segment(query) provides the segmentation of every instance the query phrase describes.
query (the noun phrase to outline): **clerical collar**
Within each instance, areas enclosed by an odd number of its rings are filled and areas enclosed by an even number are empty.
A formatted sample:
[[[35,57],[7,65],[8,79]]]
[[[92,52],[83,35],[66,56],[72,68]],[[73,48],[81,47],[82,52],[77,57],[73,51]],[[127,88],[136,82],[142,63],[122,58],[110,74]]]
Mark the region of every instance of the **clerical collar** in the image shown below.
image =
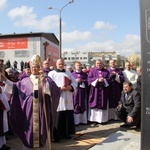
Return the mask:
[[[111,70],[115,70],[117,68],[111,68]]]
[[[129,69],[125,69],[128,71],[132,71],[132,69],[128,70]]]
[[[98,70],[102,70],[103,68],[104,67],[100,68],[95,68]]]
[[[48,69],[44,68],[45,71],[50,71],[50,69]]]
[[[76,73],[81,73],[81,69],[80,71],[76,70]]]
[[[38,78],[39,76],[40,75],[35,75],[31,74],[30,77],[31,78]]]
[[[65,69],[59,69],[55,68],[55,71],[58,72],[65,72]]]

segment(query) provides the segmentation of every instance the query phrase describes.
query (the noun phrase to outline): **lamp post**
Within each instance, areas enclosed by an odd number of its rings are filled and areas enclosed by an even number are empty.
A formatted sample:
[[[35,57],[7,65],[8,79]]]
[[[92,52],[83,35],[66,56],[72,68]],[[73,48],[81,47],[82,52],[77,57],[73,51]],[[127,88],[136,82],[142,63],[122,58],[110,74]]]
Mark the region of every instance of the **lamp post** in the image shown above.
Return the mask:
[[[51,7],[47,8],[50,9],[54,9],[58,11],[59,11],[59,56],[61,59],[62,47],[62,19],[61,14],[63,9],[68,5],[74,2],[74,0],[71,0],[60,9],[55,8]]]

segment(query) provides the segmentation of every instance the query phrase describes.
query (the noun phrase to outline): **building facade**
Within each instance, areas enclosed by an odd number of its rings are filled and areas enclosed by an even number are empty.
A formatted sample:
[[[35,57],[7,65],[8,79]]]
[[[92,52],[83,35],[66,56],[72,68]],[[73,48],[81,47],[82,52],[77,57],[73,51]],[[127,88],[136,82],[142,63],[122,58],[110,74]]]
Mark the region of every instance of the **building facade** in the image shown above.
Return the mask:
[[[51,65],[55,65],[56,61],[59,57],[59,42],[55,35],[52,33],[42,33],[44,32],[38,33],[32,33],[33,32],[29,33],[15,34],[0,35],[0,59],[2,59],[4,60],[4,64],[9,59],[12,65],[15,60],[16,62],[17,60],[18,64],[23,60],[24,62],[28,62],[33,55],[36,54],[41,56],[42,60],[44,60],[48,58],[50,58],[50,61]]]
[[[109,65],[109,61],[111,60],[115,60],[118,67],[124,68],[125,59],[126,58],[120,55],[116,55],[118,54],[114,51],[112,52],[92,52],[92,55],[93,57],[91,62],[94,64],[95,64],[95,61],[99,59],[103,61],[103,64],[107,67]]]
[[[82,62],[81,63],[83,67],[86,66],[91,65],[92,54],[88,52],[64,52],[63,55],[63,57],[65,61],[66,65],[70,65],[73,66],[76,61]]]
[[[93,66],[91,65],[95,64],[95,62],[96,60],[101,59],[106,67],[109,65],[109,61],[111,60],[115,60],[118,67],[124,68],[125,61],[125,57],[123,56],[117,55],[116,52],[81,52],[77,51],[79,52],[65,52],[63,53],[63,57],[65,60],[67,66],[68,64],[73,66],[73,65],[75,61],[79,61],[81,62],[83,66],[89,66],[87,65]]]

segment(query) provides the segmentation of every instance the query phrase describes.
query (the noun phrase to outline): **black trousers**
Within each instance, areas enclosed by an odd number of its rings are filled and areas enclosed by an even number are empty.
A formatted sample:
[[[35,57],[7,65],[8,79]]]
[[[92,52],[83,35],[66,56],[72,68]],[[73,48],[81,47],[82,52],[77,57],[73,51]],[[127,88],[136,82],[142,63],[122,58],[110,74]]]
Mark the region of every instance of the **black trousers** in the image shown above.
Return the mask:
[[[133,122],[131,123],[127,122],[127,117],[129,113],[125,111],[127,110],[124,108],[118,111],[116,108],[115,112],[118,118],[129,125],[130,126],[139,126],[141,122],[141,120],[140,113],[139,113],[133,118]]]
[[[72,110],[67,110],[63,111],[57,112],[55,122],[54,128],[53,135],[54,140],[59,140],[61,136],[62,137],[66,137],[70,135],[71,134],[75,134],[75,130],[74,115],[74,111]]]

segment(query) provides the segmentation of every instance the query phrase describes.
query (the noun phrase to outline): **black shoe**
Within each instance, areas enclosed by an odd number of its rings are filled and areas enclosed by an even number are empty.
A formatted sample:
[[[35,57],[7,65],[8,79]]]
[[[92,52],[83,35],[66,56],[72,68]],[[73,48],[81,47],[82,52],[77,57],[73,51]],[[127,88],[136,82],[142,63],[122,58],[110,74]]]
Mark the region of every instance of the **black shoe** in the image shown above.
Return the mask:
[[[13,131],[8,131],[4,134],[6,135],[13,136],[14,135]]]
[[[9,138],[6,134],[5,136],[6,140],[9,140]]]
[[[53,139],[52,142],[57,143],[61,140],[58,139]]]
[[[69,139],[73,138],[69,135],[68,135],[63,138]]]
[[[140,129],[141,127],[141,125],[139,123],[137,126],[136,124],[136,129]]]
[[[10,147],[5,145],[3,145],[2,148],[2,150],[10,150]]]
[[[125,123],[122,125],[119,126],[121,127],[129,127],[129,125]]]

